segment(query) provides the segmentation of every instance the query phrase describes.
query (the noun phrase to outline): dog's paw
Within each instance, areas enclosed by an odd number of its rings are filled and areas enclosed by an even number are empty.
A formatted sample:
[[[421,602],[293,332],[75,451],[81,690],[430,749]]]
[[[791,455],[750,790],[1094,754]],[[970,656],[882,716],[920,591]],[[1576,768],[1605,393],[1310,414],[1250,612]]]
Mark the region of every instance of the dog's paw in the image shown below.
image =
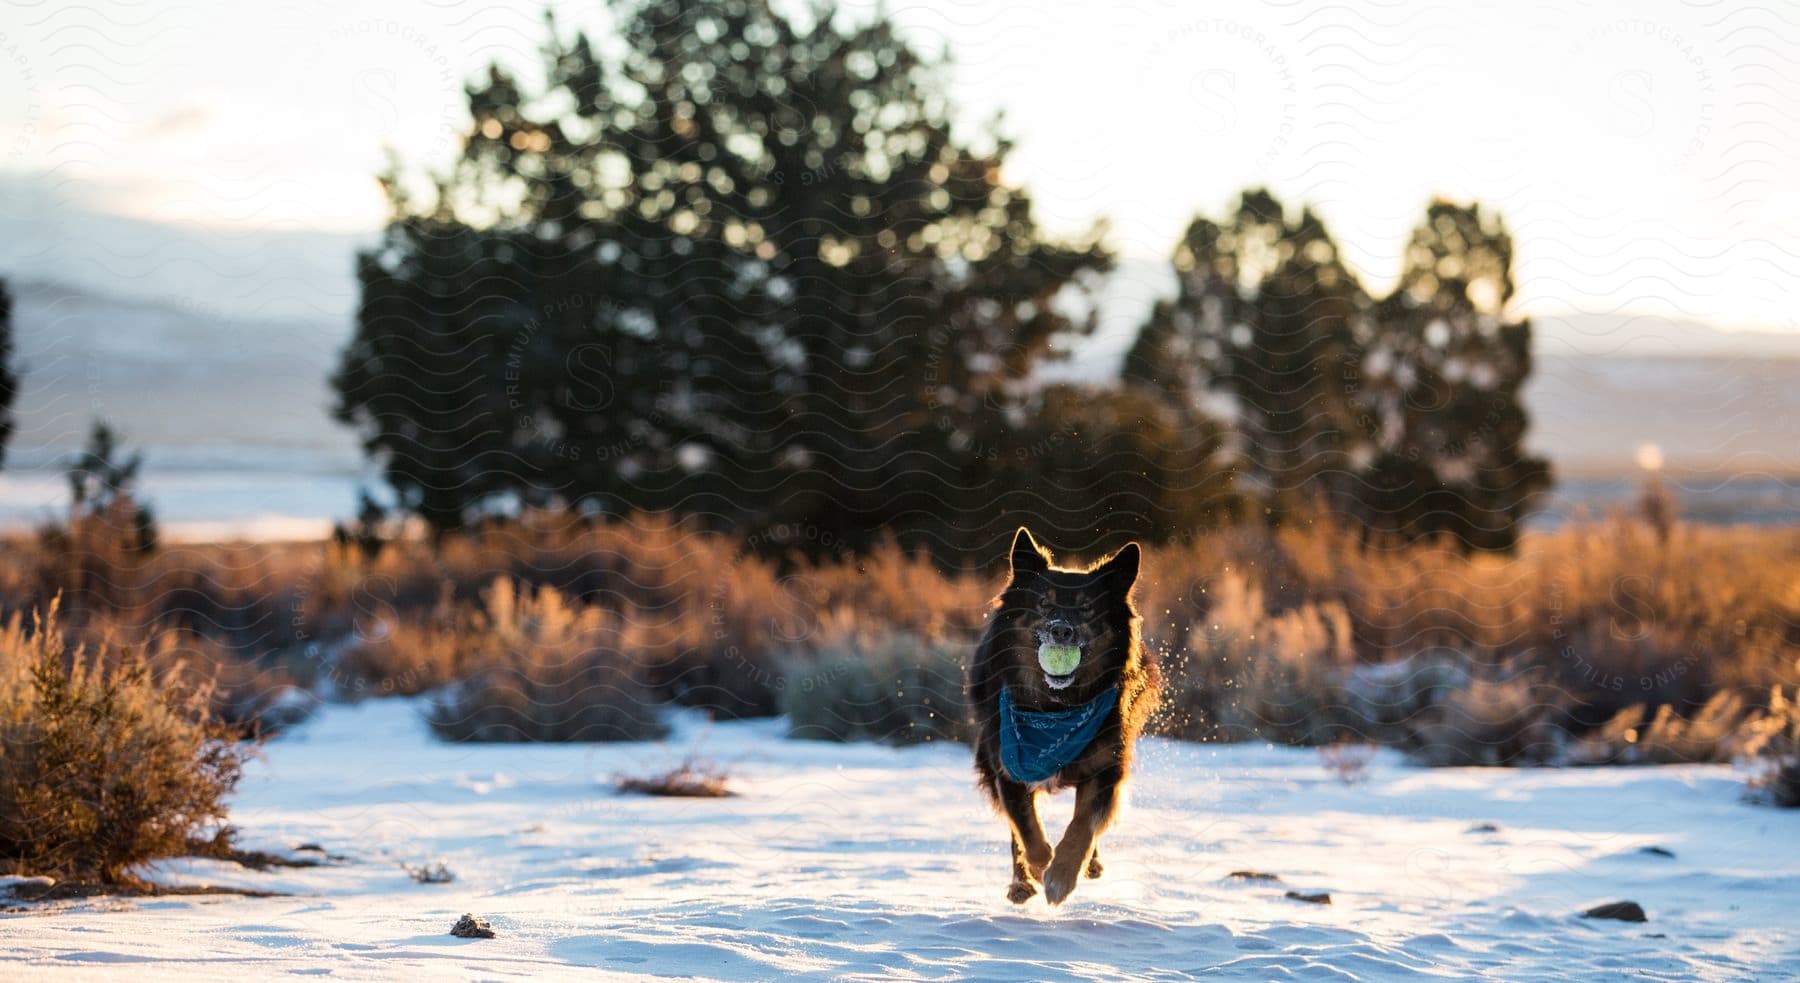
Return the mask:
[[[1037,894],[1037,888],[1033,884],[1021,881],[1014,881],[1009,887],[1007,893],[1008,900],[1015,904],[1024,904]]]
[[[1100,878],[1104,871],[1104,867],[1097,855],[1091,858],[1087,866],[1086,874],[1088,878],[1093,879]]]
[[[1075,888],[1081,869],[1074,863],[1053,862],[1047,870],[1043,879],[1045,898],[1051,905],[1058,905],[1070,895]]]
[[[1053,849],[1046,843],[1034,848],[1027,848],[1025,855],[1025,865],[1032,878],[1041,880],[1047,867],[1053,862]]]

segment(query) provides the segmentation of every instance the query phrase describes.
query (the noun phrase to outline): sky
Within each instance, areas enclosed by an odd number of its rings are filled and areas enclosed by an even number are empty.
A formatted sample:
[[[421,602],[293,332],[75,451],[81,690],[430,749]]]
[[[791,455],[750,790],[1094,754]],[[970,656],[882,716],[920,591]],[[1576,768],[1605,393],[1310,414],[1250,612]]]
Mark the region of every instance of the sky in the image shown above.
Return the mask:
[[[1791,6],[1655,1],[1628,4],[1215,2],[1093,4],[1052,0],[895,0],[884,7],[924,48],[952,56],[951,92],[972,124],[1001,111],[1017,146],[1007,177],[1030,188],[1044,224],[1071,233],[1108,218],[1110,244],[1127,259],[1160,262],[1195,211],[1222,211],[1242,188],[1266,184],[1291,203],[1312,203],[1371,287],[1392,282],[1408,230],[1436,194],[1494,205],[1516,233],[1521,313],[1646,313],[1721,326],[1800,331],[1800,12]],[[542,32],[539,6],[426,0],[254,4],[206,0],[132,4],[0,0],[0,179],[9,179],[0,217],[42,217],[68,207],[168,224],[257,233],[369,233],[387,212],[374,178],[389,147],[411,162],[450,156],[466,123],[461,84],[489,60],[529,65]],[[556,3],[567,24],[605,25],[597,3]],[[854,0],[848,14],[872,14],[876,5]]]

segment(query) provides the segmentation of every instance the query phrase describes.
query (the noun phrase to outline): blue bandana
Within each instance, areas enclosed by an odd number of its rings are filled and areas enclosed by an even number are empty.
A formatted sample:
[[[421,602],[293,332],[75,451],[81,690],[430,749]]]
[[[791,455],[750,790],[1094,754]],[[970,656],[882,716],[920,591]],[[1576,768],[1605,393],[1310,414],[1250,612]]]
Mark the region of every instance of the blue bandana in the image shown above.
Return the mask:
[[[1000,732],[1001,762],[1007,774],[1016,781],[1034,783],[1048,780],[1073,761],[1088,747],[1118,702],[1119,689],[1112,686],[1085,704],[1068,710],[1039,712],[1019,710],[1015,705],[1008,689],[1003,686],[1000,695]]]

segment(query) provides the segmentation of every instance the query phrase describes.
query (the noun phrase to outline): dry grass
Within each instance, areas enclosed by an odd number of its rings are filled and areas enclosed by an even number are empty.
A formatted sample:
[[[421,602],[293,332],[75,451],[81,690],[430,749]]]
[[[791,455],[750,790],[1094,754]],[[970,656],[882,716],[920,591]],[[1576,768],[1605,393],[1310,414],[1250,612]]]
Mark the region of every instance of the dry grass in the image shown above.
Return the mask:
[[[435,697],[428,717],[432,729],[448,740],[494,742],[539,741],[621,741],[657,738],[665,732],[655,700],[643,682],[643,666],[632,653],[630,621],[597,605],[574,605],[554,588],[522,589],[501,578],[488,591],[480,632],[461,640],[470,649],[465,665],[470,674]]]
[[[1327,770],[1346,785],[1353,785],[1363,779],[1376,754],[1378,746],[1363,742],[1346,741],[1323,746],[1319,750],[1322,762]]]
[[[1584,736],[1572,751],[1573,762],[1583,764],[1681,764],[1730,762],[1739,753],[1746,725],[1756,716],[1736,693],[1721,690],[1696,712],[1686,717],[1678,716],[1667,703],[1652,711],[1641,705],[1628,708],[1606,724]]]
[[[349,644],[339,654],[328,677],[337,695],[351,698],[417,695],[446,685],[474,671],[482,636],[488,629],[486,611],[473,606],[458,606],[445,597],[419,620],[382,616],[359,625]]]
[[[723,798],[735,795],[729,786],[729,773],[722,766],[690,756],[677,766],[665,772],[646,776],[620,776],[615,785],[620,793],[665,797],[694,798]]]
[[[863,556],[816,561],[759,557],[743,543],[662,517],[634,516],[610,523],[538,513],[430,544],[404,538],[373,551],[319,544],[189,547],[71,562],[30,541],[0,548],[0,610],[27,610],[72,587],[68,631],[83,640],[106,636],[195,665],[212,664],[228,719],[255,718],[260,695],[319,680],[340,696],[439,691],[447,721],[490,700],[495,718],[469,728],[499,734],[527,716],[571,715],[580,694],[609,686],[630,688],[646,704],[675,701],[726,717],[789,712],[820,736],[939,734],[937,716],[919,719],[884,690],[921,666],[957,664],[979,636],[1001,569],[948,570],[888,543]],[[1148,552],[1138,595],[1148,643],[1168,668],[1163,733],[1194,739],[1254,739],[1319,745],[1357,738],[1412,747],[1461,744],[1443,760],[1534,760],[1564,742],[1545,731],[1582,737],[1641,707],[1643,721],[1694,719],[1719,692],[1743,699],[1747,720],[1800,671],[1800,528],[1739,530],[1619,517],[1527,535],[1516,555],[1471,555],[1430,543],[1388,548],[1330,521],[1224,529]],[[487,593],[497,580],[553,590],[588,642],[532,642],[530,625],[496,626]],[[932,694],[932,715],[953,710],[949,684],[915,676],[907,691]],[[611,655],[574,658],[569,647]]]
[[[1562,691],[1548,682],[1541,668],[1526,668],[1515,662],[1489,673],[1473,676],[1465,687],[1452,691],[1441,705],[1427,709],[1414,729],[1416,756],[1425,764],[1437,766],[1507,766],[1549,764],[1559,761],[1564,748]]]
[[[53,606],[29,627],[16,613],[0,632],[0,861],[23,872],[115,884],[131,882],[130,867],[149,859],[183,854],[225,819],[225,799],[235,786],[248,751],[229,730],[208,720],[210,696],[205,687],[186,687],[156,677],[146,662],[132,653],[91,655],[65,645]]]
[[[431,726],[451,740],[638,740],[662,735],[661,706],[672,701],[730,716],[787,712],[796,737],[897,742],[966,739],[961,664],[981,633],[1002,569],[948,571],[889,543],[862,557],[819,562],[757,558],[729,539],[656,517],[597,524],[553,515],[442,542],[395,541],[372,553],[336,545],[178,546],[114,555],[97,534],[86,545],[14,540],[0,546],[0,738],[0,862],[21,871],[120,882],[145,858],[182,853],[215,832],[245,753],[230,737],[287,724],[304,713],[312,686],[338,696],[432,693]],[[1649,763],[1751,759],[1765,764],[1756,794],[1776,804],[1800,805],[1800,718],[1791,691],[1800,666],[1800,528],[1715,528],[1617,518],[1526,536],[1516,556],[1469,556],[1430,544],[1385,549],[1331,523],[1225,530],[1148,552],[1138,594],[1148,644],[1166,664],[1161,733],[1190,739],[1261,740],[1330,746],[1357,740],[1407,748],[1432,764]],[[724,775],[690,766],[627,782],[650,794],[716,794]],[[47,611],[39,628],[21,612]]]
[[[143,661],[161,683],[205,694],[210,717],[246,737],[267,736],[302,721],[318,704],[305,679],[281,663],[241,655],[223,642],[189,628],[154,625],[146,629],[128,626],[96,613],[81,633],[84,646],[110,660],[128,657]]]
[[[1262,587],[1235,573],[1227,573],[1205,590],[1214,603],[1191,627],[1186,645],[1165,674],[1165,696],[1159,729],[1168,734],[1202,740],[1267,740],[1290,744],[1321,745],[1336,739],[1345,731],[1337,674],[1352,662],[1349,614],[1335,600],[1271,612]]]
[[[402,864],[403,868],[416,883],[430,885],[454,883],[457,876],[441,861],[418,865]]]
[[[1523,762],[1556,755],[1554,731],[1586,732],[1641,704],[1678,720],[1695,716],[1721,691],[1758,705],[1800,665],[1800,529],[1662,528],[1618,517],[1526,537],[1517,556],[1467,556],[1428,544],[1390,549],[1362,546],[1354,534],[1326,523],[1266,533],[1229,531],[1151,554],[1142,601],[1150,643],[1170,658],[1175,710],[1163,723],[1175,735],[1321,741],[1335,726],[1356,728],[1372,739],[1415,746],[1446,745],[1441,760]],[[1394,662],[1402,684],[1359,688],[1355,676]],[[1340,608],[1350,625],[1349,658],[1317,626],[1337,625]],[[1297,620],[1277,642],[1275,626],[1283,615]],[[1243,666],[1246,657],[1267,663],[1258,669]]]
[[[1792,697],[1778,687],[1772,690],[1768,712],[1751,720],[1742,731],[1742,752],[1753,760],[1763,763],[1765,771],[1753,781],[1753,794],[1758,798],[1783,808],[1800,808],[1800,687]]]

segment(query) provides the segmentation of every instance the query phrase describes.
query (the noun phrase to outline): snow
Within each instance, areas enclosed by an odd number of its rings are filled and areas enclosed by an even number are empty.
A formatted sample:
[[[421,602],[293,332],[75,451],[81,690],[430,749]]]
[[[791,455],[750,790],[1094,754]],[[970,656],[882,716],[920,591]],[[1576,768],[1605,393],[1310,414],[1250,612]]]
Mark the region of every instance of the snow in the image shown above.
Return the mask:
[[[1062,909],[1003,900],[1009,866],[1003,827],[976,794],[966,749],[945,744],[908,749],[787,741],[780,720],[713,724],[682,714],[673,737],[659,745],[449,745],[431,739],[412,700],[336,705],[269,746],[247,776],[233,812],[247,846],[287,852],[312,842],[345,859],[322,867],[258,872],[211,860],[160,864],[152,875],[168,884],[228,884],[286,895],[269,899],[214,895],[66,902],[0,918],[0,959],[40,975],[98,978],[120,972],[233,980],[287,973],[353,978],[416,977],[1085,979],[1214,977],[1222,979],[1773,979],[1800,976],[1800,814],[1744,804],[1741,774],[1725,766],[1566,770],[1420,770],[1383,751],[1354,786],[1341,783],[1312,751],[1145,741],[1128,808],[1102,843],[1105,877],[1083,882]],[[627,797],[612,792],[614,777],[667,769],[694,752],[730,767],[738,797],[710,800]],[[1584,908],[1625,899],[1644,905],[1648,924],[1582,920]],[[446,934],[463,911],[490,919],[499,938],[462,941]],[[450,885],[416,885],[402,867],[440,861],[457,875]],[[1045,809],[1053,839],[1073,800],[1065,793]],[[1287,890],[1330,892],[1329,907],[1286,899]],[[1279,884],[1228,879],[1239,868],[1278,873]]]

